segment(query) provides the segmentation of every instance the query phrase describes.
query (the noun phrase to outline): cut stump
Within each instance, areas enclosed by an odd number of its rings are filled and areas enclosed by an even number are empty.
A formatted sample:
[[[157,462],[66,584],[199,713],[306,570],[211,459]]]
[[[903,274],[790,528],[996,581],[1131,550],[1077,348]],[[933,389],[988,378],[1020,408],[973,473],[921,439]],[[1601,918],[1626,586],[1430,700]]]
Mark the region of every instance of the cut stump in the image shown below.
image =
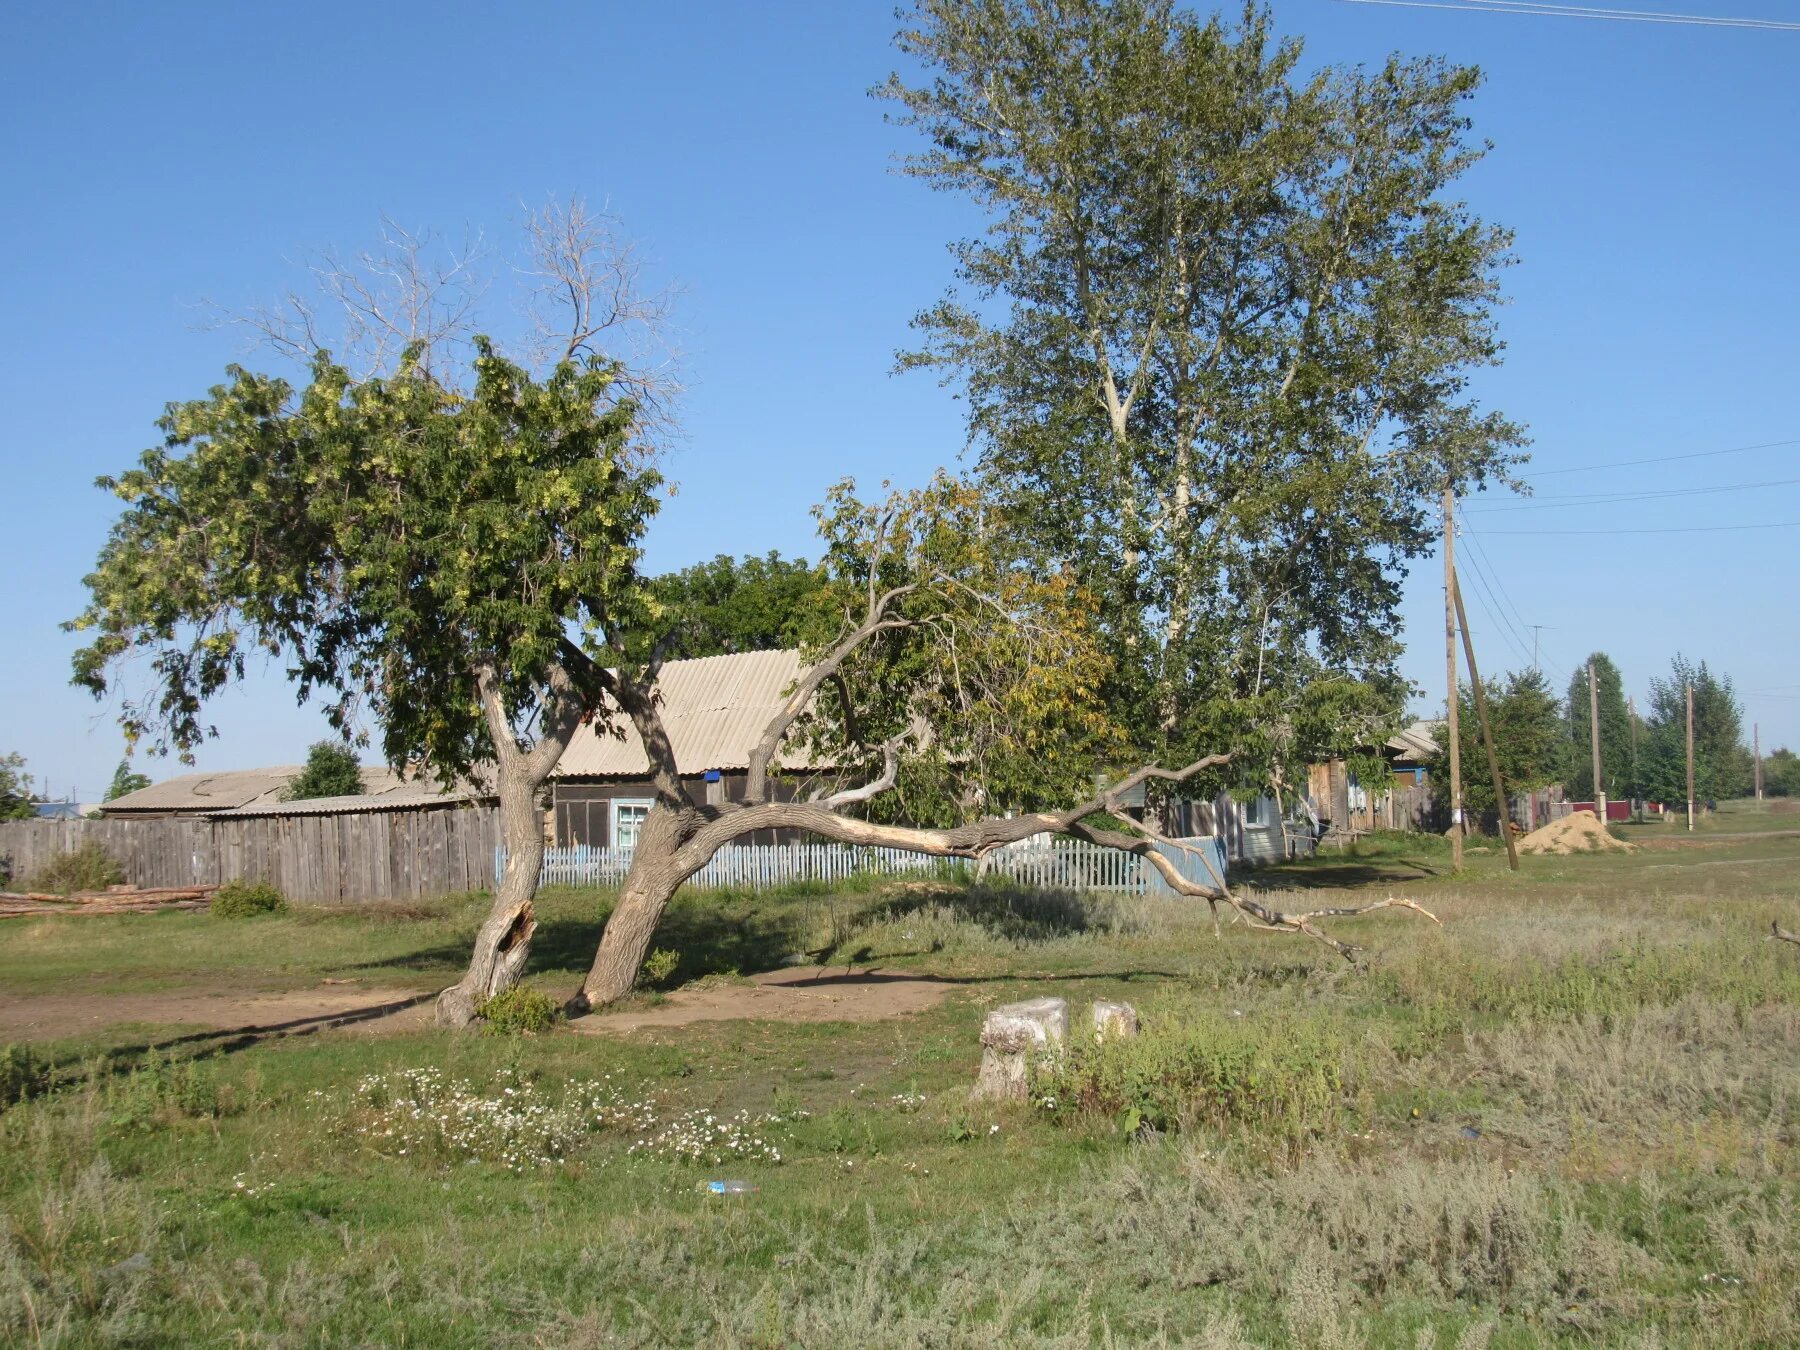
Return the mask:
[[[998,1007],[988,1012],[981,1034],[983,1055],[973,1096],[978,1099],[1026,1100],[1029,1091],[1028,1078],[1031,1057],[1059,1051],[1066,1041],[1068,1024],[1068,1002],[1060,998],[1042,998]]]
[[[1127,1002],[1098,1000],[1094,1003],[1092,1009],[1093,1032],[1097,1041],[1115,1038],[1128,1038],[1136,1035],[1139,1028],[1138,1015],[1133,1005]]]

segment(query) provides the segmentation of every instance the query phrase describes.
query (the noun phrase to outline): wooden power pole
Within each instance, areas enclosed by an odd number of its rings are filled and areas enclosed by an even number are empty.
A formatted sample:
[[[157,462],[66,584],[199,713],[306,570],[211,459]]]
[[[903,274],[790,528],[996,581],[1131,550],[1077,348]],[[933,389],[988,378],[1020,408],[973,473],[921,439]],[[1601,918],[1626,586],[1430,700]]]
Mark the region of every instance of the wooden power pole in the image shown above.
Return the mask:
[[[1590,699],[1590,733],[1593,781],[1595,797],[1595,811],[1597,818],[1603,826],[1607,820],[1607,800],[1603,784],[1600,730],[1598,720],[1598,708],[1597,687],[1593,662],[1591,657],[1587,664],[1587,676]]]
[[[1757,801],[1762,801],[1764,796],[1763,783],[1763,771],[1760,752],[1760,731],[1759,724],[1753,724],[1754,795]]]
[[[1447,720],[1450,782],[1450,832],[1454,869],[1460,871],[1463,864],[1463,821],[1458,706],[1456,590],[1454,555],[1454,490],[1447,484],[1443,492],[1444,574],[1446,628]]]
[[[1695,819],[1694,719],[1694,706],[1693,687],[1690,681],[1686,686],[1686,777],[1687,799],[1687,830],[1693,832]]]
[[[1499,828],[1506,847],[1509,869],[1516,872],[1519,867],[1518,854],[1511,827],[1510,813],[1481,681],[1458,582],[1453,573],[1452,584],[1456,616],[1462,635],[1463,648],[1471,674],[1474,704],[1484,742],[1496,805]]]

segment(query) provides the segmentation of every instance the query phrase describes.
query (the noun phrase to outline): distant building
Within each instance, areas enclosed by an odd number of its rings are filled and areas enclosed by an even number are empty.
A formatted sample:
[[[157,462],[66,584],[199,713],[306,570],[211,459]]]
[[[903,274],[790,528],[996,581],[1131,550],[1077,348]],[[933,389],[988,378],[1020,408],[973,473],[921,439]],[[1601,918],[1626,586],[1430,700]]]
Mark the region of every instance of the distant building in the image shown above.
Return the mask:
[[[405,778],[386,767],[362,768],[363,794],[296,801],[284,801],[284,793],[305,766],[291,765],[259,769],[183,774],[101,804],[100,812],[106,819],[140,819],[190,817],[311,815],[444,807],[491,799],[492,794],[469,784],[447,793],[431,779]]]

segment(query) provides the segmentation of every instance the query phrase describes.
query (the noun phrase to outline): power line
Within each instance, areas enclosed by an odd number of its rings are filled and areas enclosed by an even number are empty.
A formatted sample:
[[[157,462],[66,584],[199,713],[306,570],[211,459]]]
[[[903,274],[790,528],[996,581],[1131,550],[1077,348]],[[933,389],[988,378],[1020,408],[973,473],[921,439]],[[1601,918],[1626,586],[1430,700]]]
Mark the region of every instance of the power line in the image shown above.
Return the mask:
[[[1800,521],[1751,523],[1700,527],[1598,529],[1487,530],[1488,534],[1523,535],[1613,535],[1668,534],[1790,528],[1800,527]]]
[[[1800,483],[1800,478],[1750,483],[1616,493],[1570,494],[1541,498],[1533,497],[1530,501],[1500,506],[1463,508],[1466,511],[1484,512],[1553,509],[1581,506],[1591,506],[1753,490]]]
[[[1502,579],[1502,573],[1481,544],[1478,532],[1464,519],[1462,523],[1465,536],[1472,546],[1471,561],[1476,565],[1478,581],[1485,570],[1522,628],[1540,628],[1544,625],[1533,625],[1524,620],[1522,612]],[[1551,653],[1545,652],[1541,641],[1533,644],[1532,668],[1543,669],[1538,659],[1539,655],[1548,656],[1551,668],[1560,682],[1566,682],[1565,678],[1569,669]],[[1519,636],[1522,645],[1524,640],[1522,631]]]
[[[1712,26],[1755,30],[1800,31],[1800,23],[1752,18],[1679,14],[1675,13],[1588,7],[1548,3],[1529,3],[1525,0],[1468,0],[1464,3],[1444,3],[1437,0],[1343,0],[1344,3],[1445,10],[1469,13],[1475,12],[1696,26]]]
[[[1630,460],[1609,461],[1595,464],[1536,471],[1531,475],[1532,479],[1575,473],[1602,471],[1617,468],[1706,458],[1800,445],[1800,438],[1751,445]]]

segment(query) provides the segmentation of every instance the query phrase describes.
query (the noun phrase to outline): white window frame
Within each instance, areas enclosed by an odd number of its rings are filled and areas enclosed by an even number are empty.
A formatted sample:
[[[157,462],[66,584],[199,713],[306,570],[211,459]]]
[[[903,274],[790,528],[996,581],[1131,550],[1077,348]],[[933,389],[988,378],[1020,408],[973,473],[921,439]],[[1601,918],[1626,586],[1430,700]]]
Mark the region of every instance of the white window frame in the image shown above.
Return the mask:
[[[620,851],[629,851],[635,848],[638,830],[654,805],[654,798],[615,798],[611,799],[609,827],[609,842],[612,849]],[[621,844],[621,808],[642,809],[644,815],[633,822],[632,841],[630,845]]]
[[[1244,827],[1248,829],[1265,830],[1274,828],[1276,824],[1276,812],[1273,798],[1265,794],[1244,801],[1242,812]],[[1264,802],[1268,804],[1266,812],[1262,809]]]

